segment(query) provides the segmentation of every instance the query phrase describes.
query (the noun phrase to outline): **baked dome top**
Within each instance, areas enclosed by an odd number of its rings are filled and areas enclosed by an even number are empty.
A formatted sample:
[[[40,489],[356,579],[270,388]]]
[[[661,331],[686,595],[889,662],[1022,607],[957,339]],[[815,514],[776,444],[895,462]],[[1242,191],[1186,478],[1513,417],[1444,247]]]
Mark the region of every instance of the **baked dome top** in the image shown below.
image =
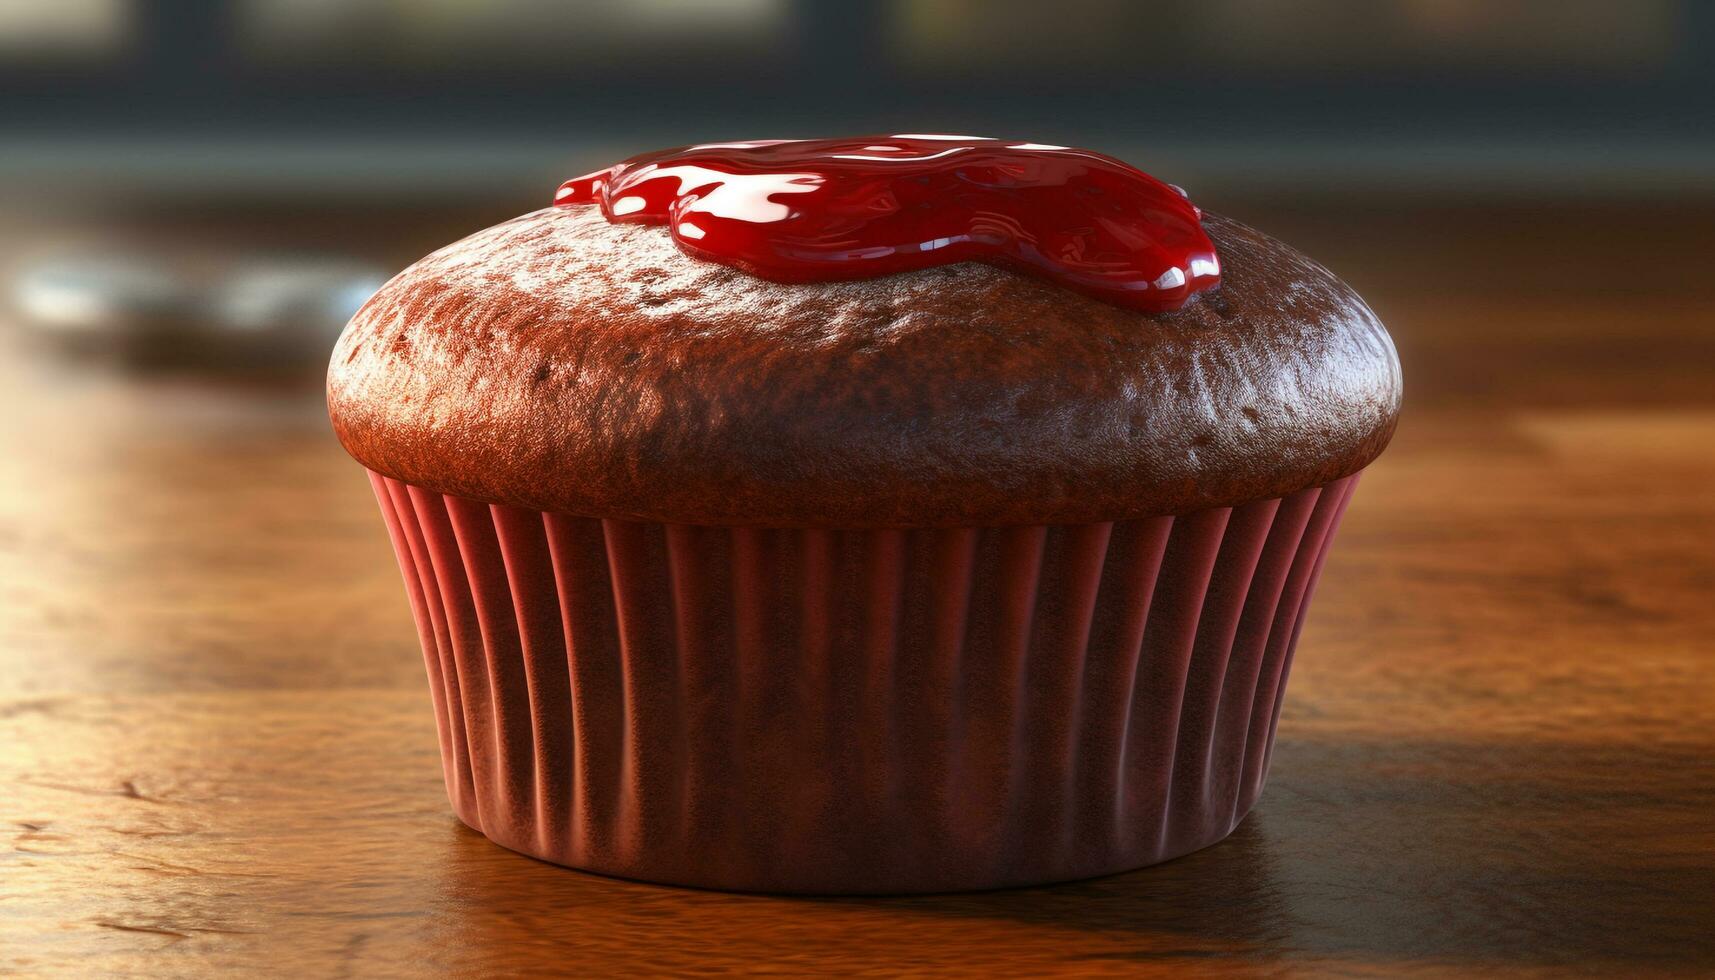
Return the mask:
[[[1398,357],[1383,326],[1352,289],[1302,254],[1235,221],[1205,213],[1204,226],[1221,256],[1222,284],[1171,313],[1145,314],[989,265],[963,263],[859,281],[781,284],[681,254],[662,227],[607,222],[598,209],[558,207],[510,219],[429,255],[393,278],[352,319],[334,351],[328,382],[329,411],[342,445],[372,471],[444,493],[568,514],[693,524],[856,527],[1079,523],[1181,513],[1284,495],[1355,473],[1382,452],[1396,425],[1402,386]]]

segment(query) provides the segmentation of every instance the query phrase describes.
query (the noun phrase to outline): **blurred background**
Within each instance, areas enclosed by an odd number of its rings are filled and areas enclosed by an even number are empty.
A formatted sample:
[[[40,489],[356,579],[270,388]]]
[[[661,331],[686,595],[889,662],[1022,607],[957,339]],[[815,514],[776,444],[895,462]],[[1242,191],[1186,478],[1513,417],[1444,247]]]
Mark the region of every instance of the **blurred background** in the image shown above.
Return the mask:
[[[359,473],[331,439],[321,393],[327,355],[344,320],[380,282],[415,258],[477,229],[547,203],[560,180],[644,150],[696,141],[881,132],[959,132],[1086,146],[1116,154],[1314,255],[1360,289],[1393,331],[1407,369],[1407,410],[1395,451],[1517,451],[1522,439],[1503,413],[1710,408],[1715,375],[1715,4],[1678,0],[1059,0],[882,0],[859,4],[800,0],[336,0],[0,0],[0,263],[0,579],[14,599],[0,615],[0,641],[29,656],[13,682],[24,690],[135,670],[137,644],[176,656],[175,638],[204,627],[183,597],[227,594],[234,627],[282,565],[300,569],[299,592],[368,575],[379,598],[322,597],[343,616],[393,615],[398,597]],[[243,554],[213,538],[181,582],[162,577],[152,539],[128,513],[146,493],[155,538],[223,515],[287,551]],[[270,672],[350,635],[310,618],[285,623]],[[143,605],[133,617],[97,610],[104,569]],[[351,568],[297,541],[356,534]],[[94,534],[108,542],[95,555],[68,545]],[[336,533],[330,513],[358,523]],[[254,565],[256,581],[227,574]]]
[[[864,4],[794,0],[416,0],[0,0],[0,224],[0,478],[0,525],[44,531],[0,541],[0,569],[18,595],[42,587],[54,527],[76,536],[134,503],[140,487],[179,495],[151,511],[159,532],[225,508],[269,530],[324,531],[289,514],[308,493],[325,495],[311,512],[356,514],[370,572],[389,573],[359,474],[330,437],[321,392],[327,354],[347,316],[388,276],[424,253],[498,220],[546,205],[560,180],[659,146],[723,139],[943,131],[1092,146],[1186,187],[1202,206],[1239,217],[1308,251],[1358,287],[1393,331],[1407,369],[1407,409],[1398,447],[1516,448],[1500,412],[1709,407],[1715,372],[1715,4],[1678,0],[1059,0],[880,0]],[[56,587],[80,597],[58,620],[20,601],[0,629],[23,649],[119,650],[151,632],[90,617],[91,556],[72,555]],[[143,538],[120,565],[157,587]],[[179,629],[185,612],[163,591],[158,616]],[[315,622],[292,623],[306,646],[327,642]],[[210,543],[207,570],[240,560]],[[206,574],[181,588],[208,591]]]
[[[1715,365],[1715,4],[1683,0],[877,0],[861,4],[798,0],[235,0],[0,0],[0,257],[0,483],[0,526],[37,530],[0,539],[0,577],[17,598],[0,625],[17,650],[121,651],[157,631],[91,614],[93,556],[68,553],[58,581],[43,556],[93,527],[121,522],[144,489],[176,495],[150,511],[159,535],[226,509],[270,534],[327,531],[294,511],[353,514],[390,614],[397,599],[359,474],[331,439],[321,393],[327,355],[346,318],[381,281],[417,257],[486,225],[545,205],[562,179],[653,148],[708,140],[939,131],[1082,145],[1112,153],[1186,188],[1203,207],[1236,216],[1308,251],[1356,286],[1391,328],[1407,368],[1407,409],[1395,455],[1415,447],[1517,448],[1500,412],[1710,407]],[[211,576],[163,584],[144,535],[109,555],[164,623],[183,630],[180,592],[208,593]],[[48,581],[73,597],[72,612],[43,612]],[[321,624],[293,621],[303,646],[327,643]],[[241,560],[211,541],[203,572]]]
[[[656,146],[722,139],[909,131],[963,132],[1092,146],[1189,188],[1203,206],[1239,215],[1315,253],[1383,303],[1389,287],[1436,290],[1500,281],[1541,290],[1635,290],[1702,274],[1697,262],[1652,235],[1699,236],[1715,187],[1715,6],[1688,0],[1157,0],[815,2],[811,0],[625,0],[464,2],[460,0],[0,0],[0,228],[11,330],[78,359],[224,375],[256,372],[314,383],[333,332],[378,280],[434,246],[545,202],[560,179]]]

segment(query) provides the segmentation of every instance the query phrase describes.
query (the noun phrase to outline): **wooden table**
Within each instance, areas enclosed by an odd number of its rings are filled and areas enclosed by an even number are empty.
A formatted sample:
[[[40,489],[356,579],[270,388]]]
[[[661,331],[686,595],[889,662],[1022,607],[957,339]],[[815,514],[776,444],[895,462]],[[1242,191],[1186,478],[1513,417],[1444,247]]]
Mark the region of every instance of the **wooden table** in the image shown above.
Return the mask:
[[[1706,273],[1714,220],[1698,209],[1345,208],[1243,211],[1346,273],[1393,326],[1407,367],[1408,411],[1393,448],[1365,479],[1325,573],[1291,681],[1271,783],[1258,809],[1227,842],[1161,867],[1088,883],[1016,892],[902,899],[813,900],[715,894],[607,880],[538,863],[497,848],[455,822],[443,797],[427,692],[402,590],[363,476],[331,442],[314,383],[262,389],[85,370],[8,342],[0,351],[0,917],[0,974],[161,975],[755,971],[787,974],[945,972],[1539,973],[1575,968],[1635,976],[1715,970],[1715,292]],[[1607,253],[1592,228],[1620,236]]]

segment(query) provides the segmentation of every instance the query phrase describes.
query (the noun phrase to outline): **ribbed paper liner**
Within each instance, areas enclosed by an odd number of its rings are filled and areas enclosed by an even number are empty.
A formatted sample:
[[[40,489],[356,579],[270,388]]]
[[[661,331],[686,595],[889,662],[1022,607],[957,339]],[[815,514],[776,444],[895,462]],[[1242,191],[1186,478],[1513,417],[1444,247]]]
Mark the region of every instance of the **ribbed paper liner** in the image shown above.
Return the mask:
[[[890,893],[990,888],[1097,876],[1161,861],[1221,840],[1252,807],[1262,787],[1291,657],[1323,558],[1357,476],[1282,498],[1177,517],[1093,525],[914,530],[780,530],[695,527],[575,518],[444,496],[371,474],[415,614],[437,717],[446,787],[458,817],[499,844],[547,860],[611,875],[713,888],[775,892]]]

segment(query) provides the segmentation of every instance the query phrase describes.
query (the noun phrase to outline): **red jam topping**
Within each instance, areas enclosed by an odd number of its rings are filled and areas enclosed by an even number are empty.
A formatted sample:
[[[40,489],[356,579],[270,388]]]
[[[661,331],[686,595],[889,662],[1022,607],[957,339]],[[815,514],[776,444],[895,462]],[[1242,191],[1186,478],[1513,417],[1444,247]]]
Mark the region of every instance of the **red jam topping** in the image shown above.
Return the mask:
[[[773,281],[796,282],[860,279],[964,261],[979,261],[1039,276],[1123,306],[1155,312],[1179,309],[1191,295],[1219,283],[1219,259],[1201,224],[1201,212],[1180,190],[1109,156],[1069,147],[958,136],[901,135],[823,140],[777,140],[706,144],[645,154],[561,185],[555,205],[599,204],[608,221],[666,224],[681,250]]]

